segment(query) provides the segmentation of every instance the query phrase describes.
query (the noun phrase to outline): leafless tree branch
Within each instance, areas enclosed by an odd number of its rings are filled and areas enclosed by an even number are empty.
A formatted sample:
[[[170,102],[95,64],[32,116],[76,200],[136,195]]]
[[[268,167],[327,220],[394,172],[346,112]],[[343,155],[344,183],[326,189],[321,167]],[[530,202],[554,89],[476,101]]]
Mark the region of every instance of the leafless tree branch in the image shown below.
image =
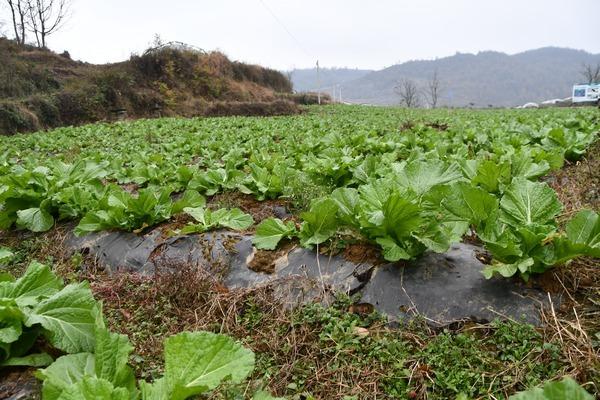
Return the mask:
[[[400,104],[408,108],[415,108],[420,106],[420,98],[419,89],[416,83],[409,79],[402,79],[394,88],[395,93],[400,97]]]
[[[26,39],[26,28],[27,8],[27,4],[28,0],[5,0],[11,12],[11,16],[15,39],[19,44],[24,44]]]
[[[69,0],[27,0],[27,9],[28,19],[27,24],[28,30],[34,34],[36,38],[39,47],[45,48],[47,44],[47,37],[61,28],[68,17],[69,7]]]
[[[597,65],[588,64],[584,63],[582,66],[581,75],[585,78],[586,82],[592,84],[590,83],[600,82],[600,63],[595,64]]]
[[[436,108],[438,104],[441,92],[443,90],[441,82],[439,78],[437,68],[433,73],[430,79],[427,84],[427,100],[431,108]]]

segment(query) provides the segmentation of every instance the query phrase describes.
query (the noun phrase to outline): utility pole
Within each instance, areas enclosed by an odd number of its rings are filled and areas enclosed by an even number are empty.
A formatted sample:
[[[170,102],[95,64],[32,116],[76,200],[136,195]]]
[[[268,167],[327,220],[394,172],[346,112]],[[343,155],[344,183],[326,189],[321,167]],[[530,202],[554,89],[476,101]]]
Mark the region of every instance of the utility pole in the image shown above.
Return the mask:
[[[320,106],[321,102],[321,96],[320,89],[321,91],[320,82],[320,73],[319,66],[319,62],[318,59],[316,63],[317,71],[317,81],[318,93],[317,91],[318,99],[318,103]]]
[[[342,103],[342,87],[340,84],[339,89],[339,103]]]

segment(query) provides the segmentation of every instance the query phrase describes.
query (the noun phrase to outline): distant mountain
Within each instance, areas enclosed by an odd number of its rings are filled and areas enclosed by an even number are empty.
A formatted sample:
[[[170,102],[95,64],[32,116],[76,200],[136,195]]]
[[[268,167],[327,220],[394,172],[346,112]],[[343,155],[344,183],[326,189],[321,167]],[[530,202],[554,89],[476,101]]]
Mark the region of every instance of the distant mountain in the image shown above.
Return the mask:
[[[383,104],[396,104],[400,101],[394,91],[397,82],[403,79],[410,79],[416,82],[421,88],[425,88],[432,74],[437,70],[442,86],[440,105],[457,106],[466,106],[472,103],[475,107],[500,106],[517,106],[531,101],[538,102],[555,98],[563,98],[571,95],[572,85],[582,81],[581,71],[583,63],[600,63],[600,54],[591,54],[585,51],[562,48],[548,47],[512,55],[498,52],[488,51],[471,54],[458,53],[453,56],[432,60],[411,61],[389,67],[379,71],[371,72],[342,84],[343,100],[358,103]],[[296,84],[292,74],[292,82]]]
[[[288,73],[292,81],[294,90],[299,91],[316,91],[320,80],[321,91],[331,94],[333,86],[341,84],[361,78],[369,73],[374,72],[371,70],[353,69],[345,68],[321,68],[319,72],[319,77],[317,77],[317,71],[315,67],[310,69],[294,69]]]

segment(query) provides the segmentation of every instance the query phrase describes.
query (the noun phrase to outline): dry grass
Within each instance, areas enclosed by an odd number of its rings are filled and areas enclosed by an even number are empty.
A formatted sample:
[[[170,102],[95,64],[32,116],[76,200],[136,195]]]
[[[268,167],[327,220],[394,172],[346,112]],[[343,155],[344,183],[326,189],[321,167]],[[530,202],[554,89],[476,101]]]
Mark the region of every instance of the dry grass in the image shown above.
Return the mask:
[[[546,326],[526,354],[517,360],[499,361],[498,326],[467,323],[453,324],[447,332],[432,329],[420,321],[408,326],[391,328],[383,319],[344,300],[329,308],[314,306],[291,309],[282,302],[280,295],[273,287],[233,290],[223,287],[215,277],[191,265],[167,265],[153,277],[130,274],[107,276],[89,255],[76,265],[65,249],[64,243],[69,227],[60,227],[35,239],[36,245],[29,250],[28,257],[52,260],[58,273],[68,280],[89,280],[96,297],[103,302],[104,312],[112,329],[128,335],[135,348],[131,361],[139,377],[152,379],[162,374],[162,343],[165,337],[186,330],[205,330],[227,334],[237,338],[257,353],[257,366],[253,376],[240,391],[250,393],[263,387],[280,396],[288,396],[298,391],[289,388],[297,385],[317,399],[341,399],[347,396],[363,399],[397,398],[401,395],[416,399],[441,399],[449,393],[440,383],[440,379],[462,379],[459,374],[468,364],[480,369],[482,390],[507,395],[537,382],[567,374],[574,376],[592,392],[599,390],[591,383],[600,376],[598,350],[594,336],[598,329],[598,306],[595,310],[590,306],[599,301],[598,280],[594,263],[559,269],[555,272],[572,299],[567,308],[544,313]],[[520,338],[519,330],[531,328],[516,324],[513,331],[515,348],[531,340],[531,336]],[[19,234],[5,239],[13,245],[31,240],[34,236]],[[542,349],[541,343],[547,343],[560,351],[560,362],[550,350]],[[214,398],[227,398],[224,389],[215,393]],[[557,362],[557,367],[543,369]],[[443,364],[434,364],[439,357]]]
[[[444,398],[449,391],[438,379],[458,379],[468,363],[481,363],[473,367],[482,373],[481,392],[510,394],[542,379],[558,377],[555,369],[545,367],[556,361],[551,351],[541,348],[541,337],[530,336],[536,332],[529,327],[516,324],[510,330],[516,348],[529,341],[530,350],[518,360],[498,361],[502,351],[496,335],[499,325],[466,323],[456,324],[448,331],[431,329],[420,320],[403,327],[389,327],[381,316],[363,311],[346,298],[339,300],[331,307],[311,305],[293,309],[284,304],[273,287],[229,290],[203,271],[188,265],[168,265],[168,271],[153,276],[125,275],[111,277],[100,274],[89,275],[95,295],[103,301],[105,314],[113,330],[127,334],[134,346],[136,356],[131,360],[139,377],[152,379],[162,373],[162,342],[165,337],[184,330],[205,330],[227,334],[239,339],[257,354],[257,367],[252,378],[242,390],[249,393],[264,386],[278,396],[291,396],[297,385],[317,399],[341,399],[345,396],[355,396],[360,399],[389,399],[401,394],[417,399]],[[563,364],[562,372],[573,373],[584,369],[585,365]],[[561,342],[566,345],[582,339],[576,331]],[[585,361],[577,353],[568,360],[574,363]],[[443,359],[457,358],[458,369]],[[520,338],[520,330],[527,331],[527,338]],[[502,380],[505,375],[513,376],[510,381]]]
[[[556,269],[551,273],[562,288],[563,304],[559,310],[544,310],[542,315],[544,323],[544,334],[548,340],[556,340],[561,343],[562,352],[570,367],[566,372],[576,377],[585,384],[590,391],[600,393],[598,382],[600,378],[600,259],[586,257],[574,260],[569,264]],[[596,142],[589,150],[585,158],[580,161],[566,166],[552,175],[548,183],[553,187],[564,207],[560,220],[563,224],[581,209],[600,210],[600,142]]]
[[[575,163],[567,163],[562,169],[551,174],[547,180],[548,184],[556,191],[559,199],[564,206],[563,212],[559,219],[563,222],[569,218],[578,211],[585,208],[596,210],[600,210],[600,140],[589,149],[586,156],[581,160]]]

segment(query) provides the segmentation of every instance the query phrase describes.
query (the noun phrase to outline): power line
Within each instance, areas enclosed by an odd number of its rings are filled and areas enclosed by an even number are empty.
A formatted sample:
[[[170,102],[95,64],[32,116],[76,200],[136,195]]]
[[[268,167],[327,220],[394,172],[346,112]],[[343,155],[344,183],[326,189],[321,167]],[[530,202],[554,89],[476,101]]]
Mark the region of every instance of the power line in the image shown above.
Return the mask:
[[[304,47],[300,41],[295,37],[282,21],[282,20],[278,18],[276,14],[271,10],[263,0],[259,0],[262,5],[281,26],[292,39],[301,50],[310,58],[316,58],[310,54]]]

